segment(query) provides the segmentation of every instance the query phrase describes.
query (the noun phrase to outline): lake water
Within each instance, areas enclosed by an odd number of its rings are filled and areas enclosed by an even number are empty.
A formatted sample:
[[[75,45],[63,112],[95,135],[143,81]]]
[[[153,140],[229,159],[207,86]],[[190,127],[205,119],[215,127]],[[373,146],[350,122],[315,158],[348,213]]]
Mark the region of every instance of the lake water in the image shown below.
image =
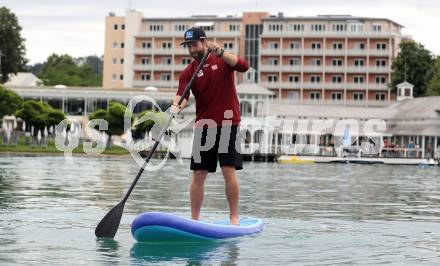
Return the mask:
[[[130,157],[76,157],[69,163],[63,157],[41,156],[21,156],[2,154],[0,160],[0,265],[42,265],[90,265],[94,264],[139,265],[350,265],[355,264],[440,265],[440,168],[419,168],[415,166],[362,165],[346,164],[279,165],[272,163],[247,163],[244,170],[238,172],[241,187],[240,216],[261,217],[265,223],[265,230],[258,235],[210,244],[161,245],[137,244],[130,235],[130,224],[136,215],[145,211],[163,211],[190,217],[188,186],[190,181],[189,160],[182,165],[171,159],[160,172],[145,172],[126,205],[120,228],[114,240],[96,240],[93,229],[107,211],[121,199],[139,169]],[[229,217],[222,176],[218,173],[208,177],[201,220],[210,221],[222,220]]]

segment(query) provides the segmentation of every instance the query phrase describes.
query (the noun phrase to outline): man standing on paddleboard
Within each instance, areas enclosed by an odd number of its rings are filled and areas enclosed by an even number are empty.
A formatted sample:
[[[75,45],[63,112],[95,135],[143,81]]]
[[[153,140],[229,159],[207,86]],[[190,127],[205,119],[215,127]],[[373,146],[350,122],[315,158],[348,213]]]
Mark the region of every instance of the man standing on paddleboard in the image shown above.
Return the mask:
[[[179,87],[172,105],[170,109],[173,114],[179,113],[187,104],[189,96],[187,94],[179,107],[179,100],[198,65],[203,57],[207,53],[209,48],[212,50],[191,86],[191,91],[195,98],[196,110],[196,118],[194,128],[194,135],[190,168],[193,172],[190,194],[192,219],[199,220],[200,212],[204,195],[204,182],[209,172],[216,172],[218,160],[225,182],[225,191],[230,210],[230,224],[239,225],[238,205],[239,201],[239,185],[235,171],[243,168],[242,159],[240,152],[241,147],[239,126],[240,122],[240,108],[235,86],[234,71],[246,72],[249,67],[247,62],[238,56],[223,50],[218,43],[207,41],[205,32],[200,28],[193,27],[184,32],[184,41],[180,45],[186,45],[190,54],[195,59],[182,72],[179,79]]]

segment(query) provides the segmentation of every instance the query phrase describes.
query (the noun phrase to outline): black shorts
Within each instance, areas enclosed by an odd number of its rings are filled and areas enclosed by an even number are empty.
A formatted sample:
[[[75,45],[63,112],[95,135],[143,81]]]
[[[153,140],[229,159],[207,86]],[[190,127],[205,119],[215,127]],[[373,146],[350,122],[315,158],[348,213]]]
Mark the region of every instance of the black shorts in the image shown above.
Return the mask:
[[[194,128],[194,134],[190,170],[206,170],[209,172],[216,172],[217,166],[217,160],[221,166],[234,166],[236,170],[241,170],[243,167],[243,163],[241,153],[241,142],[239,129],[239,125],[231,125],[233,126],[228,126],[208,128]]]

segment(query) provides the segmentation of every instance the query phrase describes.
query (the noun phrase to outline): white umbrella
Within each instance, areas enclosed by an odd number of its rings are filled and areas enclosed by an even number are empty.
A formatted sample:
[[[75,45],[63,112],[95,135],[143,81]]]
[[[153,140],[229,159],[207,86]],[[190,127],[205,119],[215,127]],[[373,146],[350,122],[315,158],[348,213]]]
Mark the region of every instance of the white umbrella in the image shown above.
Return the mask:
[[[33,137],[34,133],[34,126],[31,126],[31,134]]]
[[[53,126],[50,126],[49,129],[49,134],[53,134]]]
[[[17,120],[15,119],[13,123],[13,129],[16,129],[17,127]]]
[[[37,134],[37,138],[38,142],[40,142],[42,137],[41,134],[41,130],[38,130]]]
[[[44,129],[43,136],[46,137],[48,136],[48,131],[46,126]]]
[[[22,125],[22,129],[25,133],[26,129],[26,124],[24,120],[23,121]]]

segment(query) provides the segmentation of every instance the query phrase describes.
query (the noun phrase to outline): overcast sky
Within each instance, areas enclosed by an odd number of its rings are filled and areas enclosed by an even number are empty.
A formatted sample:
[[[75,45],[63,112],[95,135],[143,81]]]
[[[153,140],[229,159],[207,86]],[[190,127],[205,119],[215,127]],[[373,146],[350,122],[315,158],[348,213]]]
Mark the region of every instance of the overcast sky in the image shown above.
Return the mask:
[[[304,0],[292,1],[282,0],[248,1],[226,0],[217,1],[183,0],[159,1],[131,0],[131,7],[144,13],[144,17],[162,17],[187,16],[198,14],[221,15],[241,15],[243,11],[266,11],[271,13],[284,12],[285,16],[311,16],[323,14],[349,14],[355,16],[378,17],[388,18],[395,21],[404,26],[403,33],[411,36],[435,54],[440,56],[440,1],[436,0],[417,1],[413,0],[368,0],[364,1],[344,0],[336,1],[320,0]],[[102,56],[104,49],[104,23],[105,17],[111,10],[118,15],[124,15],[129,6],[130,0],[40,0],[36,1],[24,0],[0,0],[0,6],[5,6],[9,8],[18,16],[19,22],[23,29],[22,34],[26,40],[27,56],[31,63],[42,62],[52,53],[66,53],[76,57],[94,54]]]

